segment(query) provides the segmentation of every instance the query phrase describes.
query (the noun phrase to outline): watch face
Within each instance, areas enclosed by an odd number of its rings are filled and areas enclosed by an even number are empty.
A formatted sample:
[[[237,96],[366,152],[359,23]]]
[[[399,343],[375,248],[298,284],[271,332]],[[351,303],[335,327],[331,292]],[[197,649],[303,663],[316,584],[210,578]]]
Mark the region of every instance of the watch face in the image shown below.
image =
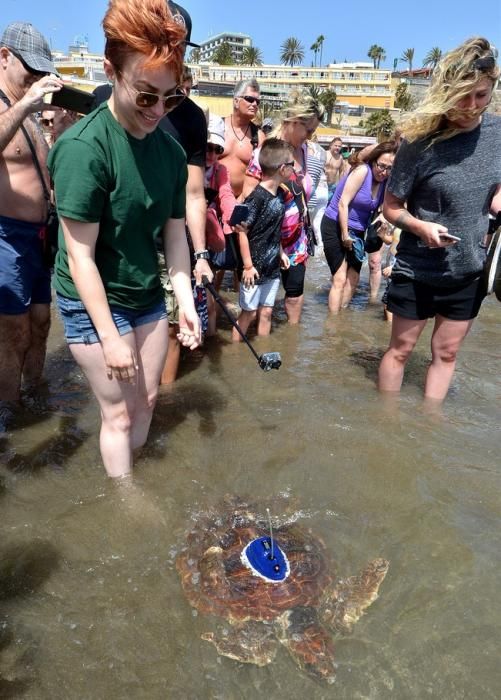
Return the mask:
[[[195,253],[195,259],[197,260],[202,259],[209,260],[210,258],[209,252],[207,251],[203,251],[201,252]]]

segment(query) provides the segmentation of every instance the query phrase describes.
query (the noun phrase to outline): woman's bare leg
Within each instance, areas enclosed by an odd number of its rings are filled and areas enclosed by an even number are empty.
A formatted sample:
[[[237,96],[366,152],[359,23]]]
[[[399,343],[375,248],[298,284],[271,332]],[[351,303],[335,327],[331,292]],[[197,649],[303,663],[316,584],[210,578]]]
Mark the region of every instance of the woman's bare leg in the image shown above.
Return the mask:
[[[347,269],[347,262],[344,260],[332,278],[331,288],[329,292],[328,303],[329,311],[334,314],[338,314],[341,308],[341,304],[343,295],[343,290],[346,283]]]
[[[142,326],[133,333],[126,334],[123,338],[135,352],[138,359],[139,368],[135,383],[121,382],[114,378],[109,380],[100,344],[71,344],[70,349],[76,361],[84,372],[100,406],[102,422],[100,436],[100,449],[105,468],[109,477],[122,477],[130,474],[132,467],[132,450],[144,444],[157,394],[160,375],[163,366],[167,344],[167,319]],[[156,382],[156,386],[152,387],[152,382]],[[152,336],[146,339],[147,334]]]
[[[297,297],[285,297],[285,303],[284,301],[285,309],[289,323],[294,325],[299,323],[302,311],[304,299],[304,295]]]
[[[346,282],[343,290],[342,301],[342,308],[346,308],[350,303],[357,288],[359,281],[360,277],[360,273],[352,268],[348,268],[346,276]]]
[[[473,320],[459,321],[449,320],[437,314],[431,341],[432,360],[427,373],[425,385],[425,398],[439,400],[443,400],[446,396],[451,383],[456,363],[457,353],[464,339],[472,326]]]
[[[401,317],[393,313],[392,331],[389,348],[383,357],[379,369],[379,374],[378,387],[380,391],[395,392],[400,392],[405,366],[428,320],[412,320]]]
[[[377,251],[368,255],[369,272],[369,303],[375,303],[377,299],[382,277],[381,264],[381,255],[380,251]]]
[[[237,323],[241,330],[243,334],[246,334],[249,327],[251,323],[255,320],[258,311],[252,311],[242,310],[239,316],[238,315]],[[243,340],[237,330],[233,327],[232,334],[232,338],[233,342],[239,342]]]

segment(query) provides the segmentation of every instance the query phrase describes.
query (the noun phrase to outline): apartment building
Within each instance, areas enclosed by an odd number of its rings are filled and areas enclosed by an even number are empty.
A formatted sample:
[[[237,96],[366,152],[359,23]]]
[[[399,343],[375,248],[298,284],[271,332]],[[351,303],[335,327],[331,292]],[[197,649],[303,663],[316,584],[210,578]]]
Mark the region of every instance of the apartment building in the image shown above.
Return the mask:
[[[278,65],[241,66],[237,65],[223,66],[212,64],[190,64],[200,95],[229,95],[236,82],[243,79],[256,78],[260,85],[263,98],[277,107],[287,102],[292,91],[297,90],[304,90],[313,85],[321,91],[329,89],[336,92],[338,101],[359,107],[386,108],[392,109],[394,105],[394,92],[392,87],[391,70],[374,69],[372,62],[334,63],[324,67],[294,67]]]
[[[235,62],[239,62],[242,58],[243,50],[252,45],[252,40],[249,35],[238,33],[220,33],[200,43],[200,62],[210,62],[214,53],[220,45],[226,42],[231,48]]]

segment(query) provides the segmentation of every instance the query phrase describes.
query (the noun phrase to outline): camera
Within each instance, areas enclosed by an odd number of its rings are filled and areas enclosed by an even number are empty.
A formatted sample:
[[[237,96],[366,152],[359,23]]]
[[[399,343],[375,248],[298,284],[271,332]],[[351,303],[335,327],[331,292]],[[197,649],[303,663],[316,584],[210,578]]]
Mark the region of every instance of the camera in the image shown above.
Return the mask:
[[[282,363],[281,356],[279,352],[269,352],[263,354],[259,356],[259,367],[265,371],[269,371],[272,369],[279,369]]]

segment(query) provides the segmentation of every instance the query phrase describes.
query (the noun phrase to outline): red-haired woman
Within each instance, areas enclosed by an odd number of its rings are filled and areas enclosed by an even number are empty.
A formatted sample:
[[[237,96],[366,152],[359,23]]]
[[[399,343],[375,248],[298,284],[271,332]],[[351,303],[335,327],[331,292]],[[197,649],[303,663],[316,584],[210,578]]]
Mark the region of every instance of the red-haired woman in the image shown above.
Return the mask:
[[[193,349],[200,343],[200,330],[191,289],[189,256],[185,230],[185,188],[187,173],[185,154],[176,142],[157,127],[161,118],[184,98],[178,87],[182,69],[184,29],[173,20],[165,0],[111,0],[103,24],[106,39],[105,72],[113,86],[112,97],[62,136],[52,151],[49,166],[54,182],[61,229],[54,277],[58,303],[71,353],[87,377],[100,406],[102,419],[100,438],[101,455],[109,477],[125,477],[131,474],[133,451],[146,442],[168,341],[168,326],[163,292],[158,273],[156,238],[162,237],[168,269],[180,307],[180,342]]]

